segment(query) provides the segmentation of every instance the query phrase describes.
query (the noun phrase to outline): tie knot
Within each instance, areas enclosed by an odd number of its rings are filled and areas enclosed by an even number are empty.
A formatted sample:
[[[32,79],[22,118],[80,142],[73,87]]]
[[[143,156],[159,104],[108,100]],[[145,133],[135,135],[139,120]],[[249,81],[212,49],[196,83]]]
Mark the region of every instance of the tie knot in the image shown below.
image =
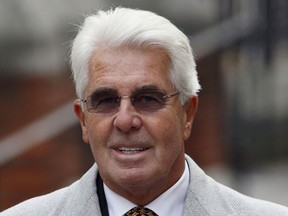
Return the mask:
[[[139,206],[133,208],[123,215],[124,216],[158,216],[155,212],[148,208],[143,207]]]

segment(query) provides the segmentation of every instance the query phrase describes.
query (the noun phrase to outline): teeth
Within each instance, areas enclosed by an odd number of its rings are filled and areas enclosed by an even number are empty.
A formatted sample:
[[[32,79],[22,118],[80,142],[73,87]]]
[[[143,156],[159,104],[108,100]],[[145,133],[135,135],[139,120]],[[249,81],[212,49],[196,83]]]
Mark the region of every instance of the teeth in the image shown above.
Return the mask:
[[[134,153],[145,150],[145,148],[132,148],[123,147],[119,148],[120,151],[130,153]]]

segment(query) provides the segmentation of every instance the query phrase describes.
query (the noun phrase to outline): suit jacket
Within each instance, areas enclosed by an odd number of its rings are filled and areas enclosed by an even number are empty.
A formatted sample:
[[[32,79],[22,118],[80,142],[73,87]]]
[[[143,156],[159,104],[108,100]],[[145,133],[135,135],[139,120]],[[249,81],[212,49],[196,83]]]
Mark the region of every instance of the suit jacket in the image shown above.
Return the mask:
[[[188,164],[190,173],[190,179],[189,188],[187,192],[185,203],[184,216],[239,216],[288,216],[288,208],[277,204],[248,197],[237,192],[217,182],[205,174],[195,163],[189,156],[186,156],[186,160]],[[1,213],[0,214],[2,216],[46,216],[50,215],[65,216],[100,216],[101,214],[98,197],[96,191],[96,187],[97,165],[95,164],[81,179],[69,186],[46,195],[30,199],[11,208]]]

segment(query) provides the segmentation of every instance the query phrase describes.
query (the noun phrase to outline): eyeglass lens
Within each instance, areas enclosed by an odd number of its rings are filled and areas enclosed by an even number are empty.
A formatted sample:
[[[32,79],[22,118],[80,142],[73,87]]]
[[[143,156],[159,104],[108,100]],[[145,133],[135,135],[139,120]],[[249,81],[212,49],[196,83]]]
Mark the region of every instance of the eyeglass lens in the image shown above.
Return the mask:
[[[113,113],[117,111],[120,105],[122,99],[130,99],[131,103],[137,111],[144,112],[154,112],[160,109],[164,106],[166,101],[169,97],[174,96],[174,94],[168,97],[162,92],[158,91],[152,91],[150,92],[139,92],[134,94],[130,96],[119,96],[113,92],[95,92],[90,95],[86,100],[87,106],[87,111],[92,112],[106,114]]]

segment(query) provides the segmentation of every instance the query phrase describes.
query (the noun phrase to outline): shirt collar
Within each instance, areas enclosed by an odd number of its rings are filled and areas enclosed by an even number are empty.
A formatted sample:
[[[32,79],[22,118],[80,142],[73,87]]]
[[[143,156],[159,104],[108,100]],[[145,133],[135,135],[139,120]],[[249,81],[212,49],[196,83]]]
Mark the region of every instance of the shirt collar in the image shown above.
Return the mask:
[[[189,184],[189,172],[187,162],[185,162],[185,168],[183,173],[180,179],[171,187],[157,198],[150,203],[145,207],[149,208],[159,215],[172,215],[170,216],[179,215],[183,215],[185,196],[186,198],[186,192],[188,188]],[[104,189],[106,197],[109,213],[110,216],[121,216],[132,208],[136,206],[135,204],[117,194],[108,188],[104,182]],[[165,206],[165,208],[162,207]]]

